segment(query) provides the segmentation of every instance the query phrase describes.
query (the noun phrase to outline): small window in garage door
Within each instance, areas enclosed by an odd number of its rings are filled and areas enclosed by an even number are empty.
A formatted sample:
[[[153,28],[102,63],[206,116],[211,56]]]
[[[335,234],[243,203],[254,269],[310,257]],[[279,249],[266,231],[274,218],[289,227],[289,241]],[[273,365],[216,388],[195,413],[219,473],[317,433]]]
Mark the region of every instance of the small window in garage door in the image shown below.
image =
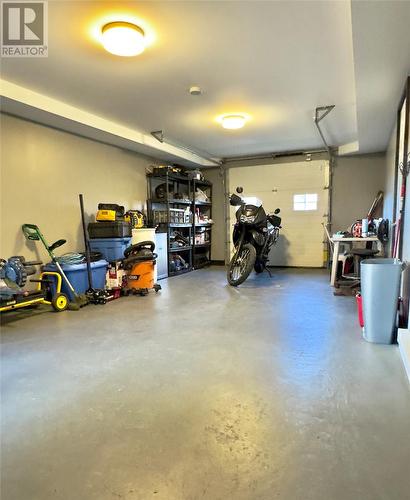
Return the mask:
[[[294,211],[312,211],[317,210],[318,194],[316,193],[306,193],[304,194],[294,194],[293,199],[293,207]]]

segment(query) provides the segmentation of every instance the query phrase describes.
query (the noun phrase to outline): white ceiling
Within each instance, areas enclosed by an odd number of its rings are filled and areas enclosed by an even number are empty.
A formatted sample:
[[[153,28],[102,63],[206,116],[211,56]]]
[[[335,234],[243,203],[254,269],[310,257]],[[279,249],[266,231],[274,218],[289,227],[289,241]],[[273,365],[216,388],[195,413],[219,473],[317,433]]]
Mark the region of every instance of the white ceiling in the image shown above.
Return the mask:
[[[338,146],[358,140],[360,152],[385,151],[405,75],[410,73],[410,2],[359,2],[337,1],[156,2],[49,1],[49,58],[2,59],[1,76],[6,80],[143,133],[163,129],[166,139],[212,156],[223,157],[289,150],[318,148],[322,145],[312,118],[316,105],[336,104],[335,108],[322,123],[327,138],[332,145]],[[146,21],[156,35],[156,40],[142,55],[134,58],[119,58],[106,53],[90,34],[91,29],[122,15],[135,16]],[[243,130],[225,131],[214,120],[219,113],[243,110],[254,117]],[[204,89],[203,96],[191,97],[187,90],[194,83]]]
[[[400,97],[402,94],[406,76],[410,76],[410,0],[402,1],[356,1],[352,3],[353,34],[358,128],[358,134],[361,151],[384,151],[387,146],[387,141],[394,124]]]

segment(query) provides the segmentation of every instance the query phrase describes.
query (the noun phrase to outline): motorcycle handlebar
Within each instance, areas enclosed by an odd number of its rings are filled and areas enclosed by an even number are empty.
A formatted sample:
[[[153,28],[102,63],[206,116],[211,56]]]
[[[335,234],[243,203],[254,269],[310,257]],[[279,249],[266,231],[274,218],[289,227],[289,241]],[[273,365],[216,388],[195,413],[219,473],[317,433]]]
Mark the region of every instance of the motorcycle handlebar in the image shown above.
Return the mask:
[[[235,194],[232,194],[230,197],[230,205],[234,206],[238,206],[243,204],[244,202],[241,197]]]

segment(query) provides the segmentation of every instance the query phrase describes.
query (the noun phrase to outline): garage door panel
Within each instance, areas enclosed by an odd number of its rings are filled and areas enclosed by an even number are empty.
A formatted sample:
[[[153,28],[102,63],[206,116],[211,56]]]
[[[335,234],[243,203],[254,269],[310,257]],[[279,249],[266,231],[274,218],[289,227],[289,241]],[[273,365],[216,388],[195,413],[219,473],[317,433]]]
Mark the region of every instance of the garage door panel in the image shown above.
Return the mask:
[[[288,231],[284,231],[280,236],[278,245],[272,248],[269,257],[269,261],[270,265],[285,266],[316,267],[322,267],[323,263],[323,245],[312,245],[312,242],[323,241],[323,231],[315,229],[311,231],[310,237],[306,239],[306,232],[301,230],[293,232],[291,227]],[[281,251],[281,249],[286,249],[286,252]]]
[[[293,205],[293,196],[299,194],[317,194],[317,209],[313,211],[301,211],[297,212],[297,218],[301,220],[317,216],[322,217],[328,211],[328,191],[320,187],[320,191],[317,186],[309,189],[301,190],[284,190],[273,193],[260,191],[245,192],[248,194],[256,197],[264,201],[264,208],[267,213],[272,213],[277,208],[281,208],[281,215],[283,218],[286,214],[289,220],[293,220],[296,214]]]
[[[277,208],[281,208],[282,226],[281,235],[275,248],[270,252],[270,265],[285,266],[318,267],[323,266],[323,248],[324,232],[322,223],[326,221],[326,215],[328,208],[328,161],[313,161],[296,163],[234,168],[230,170],[229,178],[230,191],[234,193],[236,186],[242,186],[246,196],[255,196],[262,200],[266,212],[271,213]],[[308,211],[294,211],[294,194],[317,194],[317,205],[316,210]],[[231,221],[234,221],[235,210],[231,210]]]
[[[253,190],[268,193],[274,189],[304,189],[311,187],[323,186],[323,180],[327,173],[327,162],[319,161],[303,162],[272,165],[232,168],[230,171],[230,186],[234,189],[238,186],[242,186],[247,191],[249,186],[252,186]]]

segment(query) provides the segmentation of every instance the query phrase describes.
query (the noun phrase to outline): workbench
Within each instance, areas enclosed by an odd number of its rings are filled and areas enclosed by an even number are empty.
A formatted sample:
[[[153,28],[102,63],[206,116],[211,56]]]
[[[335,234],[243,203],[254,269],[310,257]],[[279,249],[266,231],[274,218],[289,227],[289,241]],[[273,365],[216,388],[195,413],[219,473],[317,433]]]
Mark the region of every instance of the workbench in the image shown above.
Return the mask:
[[[337,277],[337,271],[339,259],[340,248],[340,244],[348,244],[352,247],[355,242],[365,243],[370,242],[377,242],[378,248],[380,252],[382,249],[382,245],[379,239],[375,235],[370,237],[332,237],[331,240],[333,244],[333,254],[331,274],[331,278],[330,282],[331,286],[335,286],[335,282]]]

